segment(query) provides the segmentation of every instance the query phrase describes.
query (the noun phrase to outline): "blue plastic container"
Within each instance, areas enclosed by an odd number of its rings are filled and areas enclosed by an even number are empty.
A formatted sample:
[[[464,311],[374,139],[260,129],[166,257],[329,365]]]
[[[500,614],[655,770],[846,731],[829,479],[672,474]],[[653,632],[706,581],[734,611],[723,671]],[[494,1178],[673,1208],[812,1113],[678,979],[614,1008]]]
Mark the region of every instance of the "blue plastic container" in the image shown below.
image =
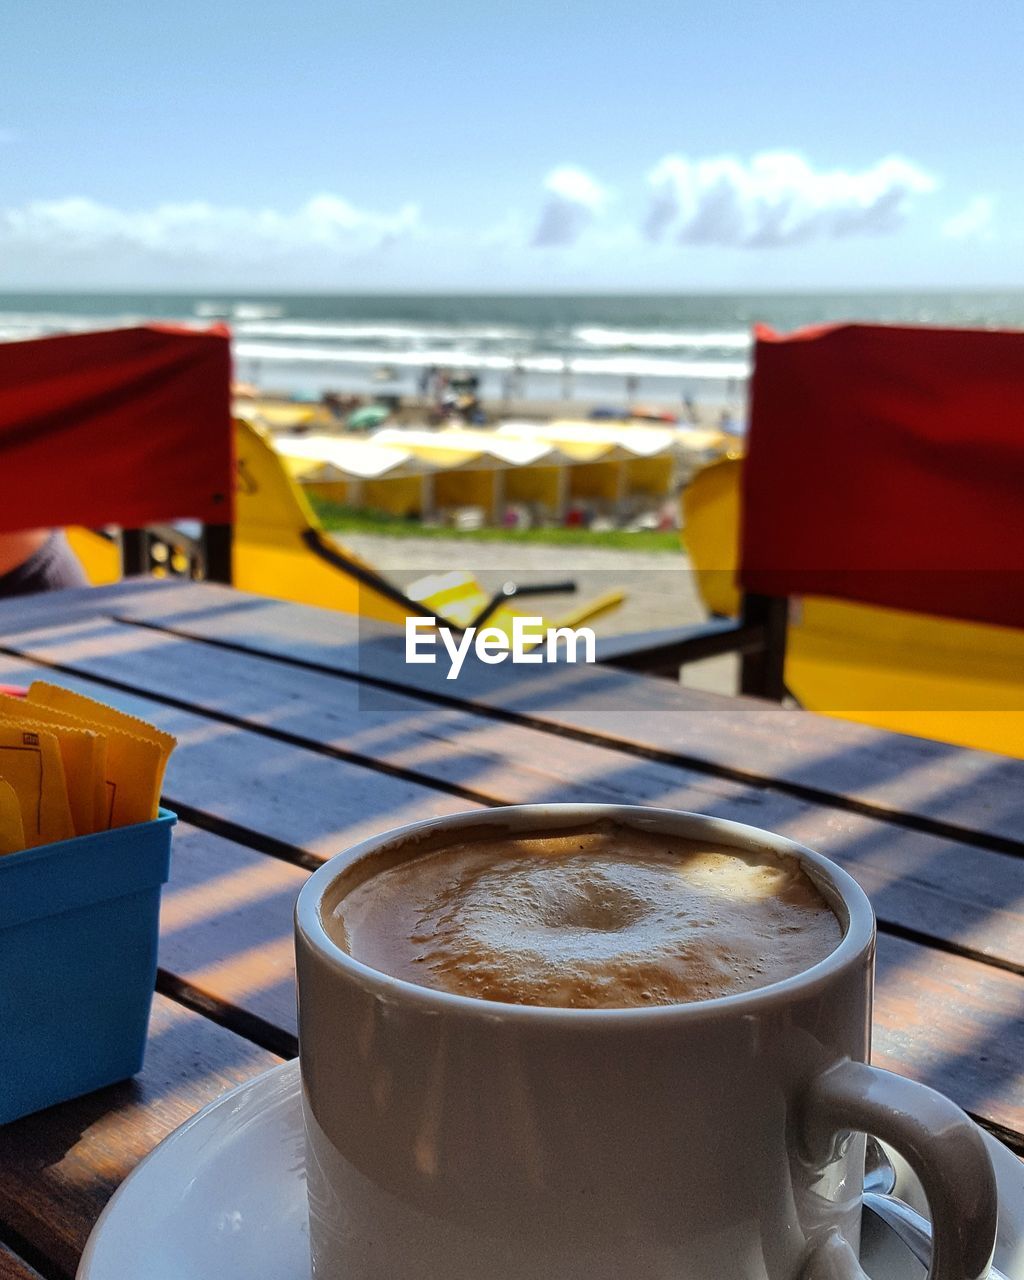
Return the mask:
[[[40,847],[0,857],[0,1124],[134,1075],[142,1066],[157,965],[158,920],[161,886],[168,878],[173,813],[161,809],[156,820]]]

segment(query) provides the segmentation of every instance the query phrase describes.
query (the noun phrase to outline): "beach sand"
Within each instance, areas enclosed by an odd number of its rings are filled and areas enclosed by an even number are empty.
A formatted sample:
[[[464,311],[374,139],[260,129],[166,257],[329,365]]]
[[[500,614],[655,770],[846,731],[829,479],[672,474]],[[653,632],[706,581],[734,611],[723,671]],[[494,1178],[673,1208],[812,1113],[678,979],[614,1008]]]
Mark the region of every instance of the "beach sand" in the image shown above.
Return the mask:
[[[507,421],[544,422],[554,420],[586,421],[597,406],[593,401],[549,399],[520,399],[498,400],[486,399],[480,404],[489,425]],[[335,418],[325,406],[319,403],[300,402],[279,392],[245,385],[246,396],[239,396],[236,388],[236,407],[243,412],[248,403],[286,407],[315,408],[316,416],[311,426],[316,429],[341,428],[345,417]],[[434,421],[434,406],[428,399],[414,395],[404,395],[385,425],[422,426]],[[694,404],[693,418],[687,419],[681,405],[660,404],[651,400],[647,405],[639,401],[636,407],[662,408],[679,416],[679,425],[694,425],[711,429],[719,426],[723,405],[714,403]],[[607,406],[621,411],[628,417],[624,400]],[[361,404],[374,404],[373,394],[360,397]]]

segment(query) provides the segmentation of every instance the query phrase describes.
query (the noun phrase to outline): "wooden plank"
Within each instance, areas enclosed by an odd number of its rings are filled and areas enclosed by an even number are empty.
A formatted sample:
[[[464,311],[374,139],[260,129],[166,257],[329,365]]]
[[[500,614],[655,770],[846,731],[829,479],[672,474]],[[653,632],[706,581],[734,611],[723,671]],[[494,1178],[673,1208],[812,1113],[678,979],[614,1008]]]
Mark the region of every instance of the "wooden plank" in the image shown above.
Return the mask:
[[[766,704],[754,699],[725,698],[606,668],[485,666],[469,662],[457,681],[446,681],[443,667],[405,664],[404,644],[398,631],[341,614],[247,595],[207,584],[192,584],[143,593],[108,589],[96,606],[109,616],[130,616],[192,635],[240,645],[252,650],[317,664],[358,677],[390,681],[409,692],[453,700],[495,714],[513,715],[564,732],[594,736],[638,752],[652,752],[792,788],[813,791],[1020,845],[1024,828],[1024,762]],[[70,617],[70,608],[26,615],[21,625],[48,625]]]
[[[174,832],[171,877],[162,897],[159,961],[162,968],[183,979],[210,999],[252,1013],[290,1034],[296,1034],[293,912],[295,899],[310,872],[181,822]]]
[[[78,619],[92,618],[126,609],[144,608],[143,599],[148,596],[171,593],[167,600],[176,599],[177,584],[153,579],[139,578],[109,586],[96,588],[90,587],[35,594],[0,600],[0,645],[7,636],[29,627],[68,623]]]
[[[945,1094],[975,1116],[1019,1135],[1024,1134],[1024,978],[980,963],[880,933],[878,938],[872,1060],[878,1065],[921,1081]]]
[[[38,1273],[0,1242],[0,1280],[42,1280]]]
[[[233,718],[315,749],[323,745],[418,776],[424,785],[463,789],[455,808],[473,803],[602,802],[657,805],[699,811],[773,830],[821,850],[851,871],[869,892],[882,921],[1024,969],[1024,860],[908,829],[855,812],[839,811],[766,788],[755,788],[590,743],[553,738],[543,732],[388,693],[380,706],[363,707],[363,688],[355,682],[126,625],[101,620],[19,636],[20,651],[132,688],[148,698],[185,700],[207,715]],[[191,771],[183,783],[177,757],[167,791],[197,807]],[[223,771],[214,746],[197,757],[201,781]],[[147,712],[174,732],[176,711],[146,702]],[[127,696],[119,688],[105,692],[115,703]],[[293,842],[323,852],[292,835]]]
[[[49,1259],[57,1271],[72,1277],[91,1228],[112,1193],[142,1158],[175,1127],[226,1090],[275,1065],[280,1060],[208,1020],[158,995],[154,1002],[145,1066],[138,1077],[0,1128],[0,1218],[42,1257]]]
[[[888,1068],[929,1083],[994,1124],[1024,1133],[1024,977],[885,934],[879,936],[874,1059]],[[295,1031],[294,963],[292,937],[292,906],[306,873],[185,824],[175,835],[173,880],[165,896],[161,941],[161,963],[207,995],[252,1013],[288,1031]]]

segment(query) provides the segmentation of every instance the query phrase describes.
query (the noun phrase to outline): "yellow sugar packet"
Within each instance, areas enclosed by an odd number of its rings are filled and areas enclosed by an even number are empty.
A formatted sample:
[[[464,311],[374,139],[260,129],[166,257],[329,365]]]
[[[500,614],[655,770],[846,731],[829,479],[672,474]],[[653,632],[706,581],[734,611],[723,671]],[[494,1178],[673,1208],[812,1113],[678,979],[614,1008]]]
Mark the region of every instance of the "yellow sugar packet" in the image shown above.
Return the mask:
[[[157,816],[165,758],[156,744],[113,729],[106,729],[107,751],[106,808],[101,829],[118,827],[151,820]],[[96,722],[84,721],[88,727],[101,731],[106,727]]]
[[[31,684],[27,697],[29,702],[37,703],[112,727],[134,736],[157,744],[160,748],[165,763],[177,743],[174,737],[142,719],[67,688],[42,681],[35,681]]]
[[[157,816],[164,761],[159,748],[156,744],[90,720],[83,719],[63,713],[68,724],[102,734],[106,743],[105,774],[99,812],[95,824],[95,830],[104,830],[150,820]]]
[[[68,799],[59,745],[53,733],[0,723],[0,775],[15,791],[20,807],[26,848],[71,838],[75,835]]]
[[[0,777],[0,856],[25,849],[25,837],[18,795],[11,784]]]
[[[100,829],[104,823],[106,810],[106,770],[107,740],[105,736],[79,725],[70,725],[62,714],[42,705],[28,703],[23,699],[0,694],[0,723],[16,723],[27,729],[41,729],[54,733],[60,749],[71,814],[77,836],[90,834]]]
[[[174,738],[141,720],[78,693],[37,680],[30,687],[27,700],[29,706],[46,706],[60,713],[70,726],[86,728],[105,736],[107,740],[107,767],[105,811],[99,829],[124,826],[156,818],[166,760],[176,742]]]

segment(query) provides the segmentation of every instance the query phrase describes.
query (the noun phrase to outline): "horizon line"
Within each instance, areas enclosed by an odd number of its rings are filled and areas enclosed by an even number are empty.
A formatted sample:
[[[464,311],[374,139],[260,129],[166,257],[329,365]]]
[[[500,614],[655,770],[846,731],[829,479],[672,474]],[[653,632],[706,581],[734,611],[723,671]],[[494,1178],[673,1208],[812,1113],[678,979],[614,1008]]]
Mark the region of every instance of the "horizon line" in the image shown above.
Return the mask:
[[[219,285],[179,286],[139,285],[115,287],[50,285],[10,287],[0,283],[0,296],[146,296],[155,295],[187,297],[202,294],[260,298],[316,297],[401,298],[436,297],[465,298],[669,298],[789,296],[810,297],[839,293],[856,295],[947,294],[1024,294],[1024,284],[920,285],[824,285],[805,288],[767,288],[739,289],[714,286],[702,289],[530,289],[526,288],[456,289],[446,287],[405,289],[334,289],[294,287],[251,288]]]

